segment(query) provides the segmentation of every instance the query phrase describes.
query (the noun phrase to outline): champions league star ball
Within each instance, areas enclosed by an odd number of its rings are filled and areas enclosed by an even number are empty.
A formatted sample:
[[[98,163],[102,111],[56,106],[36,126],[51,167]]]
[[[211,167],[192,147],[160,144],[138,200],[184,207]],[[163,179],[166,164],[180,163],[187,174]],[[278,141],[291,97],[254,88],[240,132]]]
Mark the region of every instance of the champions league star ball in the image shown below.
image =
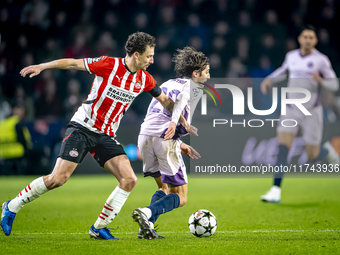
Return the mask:
[[[188,224],[189,224],[189,231],[197,237],[208,237],[212,235],[213,235],[216,230],[217,226],[217,223],[216,218],[214,214],[207,210],[202,209],[197,211],[190,216]]]

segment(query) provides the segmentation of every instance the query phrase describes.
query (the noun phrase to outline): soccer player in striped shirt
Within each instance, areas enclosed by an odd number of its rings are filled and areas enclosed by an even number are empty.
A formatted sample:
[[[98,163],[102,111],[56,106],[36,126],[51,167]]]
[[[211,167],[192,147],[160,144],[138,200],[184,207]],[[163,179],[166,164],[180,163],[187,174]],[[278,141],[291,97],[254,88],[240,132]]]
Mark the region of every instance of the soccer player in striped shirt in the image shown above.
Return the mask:
[[[323,111],[320,99],[321,88],[333,91],[338,90],[339,85],[335,73],[327,56],[315,49],[317,42],[315,30],[312,26],[306,26],[301,32],[298,38],[300,48],[287,53],[283,65],[265,78],[261,85],[261,91],[266,95],[268,89],[272,87],[272,83],[281,81],[287,78],[287,71],[289,75],[288,87],[300,87],[308,89],[311,93],[311,99],[304,105],[312,115],[307,117],[298,109],[291,105],[287,109],[287,115],[281,115],[277,130],[277,136],[279,144],[279,151],[276,165],[287,165],[287,159],[288,153],[297,134],[300,125],[310,165],[311,164],[322,161],[325,157],[330,164],[339,164],[339,156],[330,143],[331,142],[327,142],[321,147],[323,127]],[[278,203],[281,199],[281,184],[283,173],[279,173],[274,175],[273,185],[268,193],[261,196],[261,200],[265,202]],[[285,119],[293,119],[298,122],[298,126],[292,127],[285,127],[280,124]],[[287,95],[291,98],[295,95]]]
[[[154,229],[154,223],[160,215],[168,212],[176,208],[184,206],[187,201],[187,179],[186,168],[181,153],[182,152],[191,158],[196,159],[200,158],[200,154],[190,146],[180,141],[180,137],[187,134],[186,130],[177,122],[181,113],[191,123],[192,116],[198,102],[203,94],[202,88],[205,81],[210,78],[209,68],[209,59],[202,53],[190,47],[186,47],[178,51],[173,60],[175,63],[175,69],[178,78],[169,80],[161,85],[162,90],[172,99],[176,102],[174,111],[171,117],[164,109],[164,107],[155,100],[152,100],[149,106],[147,114],[142,124],[138,140],[138,145],[143,161],[143,168],[144,176],[150,176],[155,179],[158,189],[152,197],[150,205],[144,208],[135,209],[132,214],[133,219],[139,224],[140,230],[138,234],[138,238],[152,239],[157,238],[162,238]],[[176,135],[170,140],[163,141],[164,134],[168,127],[171,128],[176,127]]]
[[[103,167],[117,178],[119,184],[109,196],[97,220],[91,227],[89,231],[90,236],[97,239],[116,239],[107,227],[118,214],[137,182],[137,178],[122,147],[115,137],[121,119],[135,97],[144,91],[148,91],[157,100],[171,113],[173,109],[173,102],[164,94],[150,74],[145,71],[153,61],[155,41],[151,35],[141,32],[136,32],[128,37],[125,47],[127,53],[125,58],[103,56],[98,58],[72,59],[62,59],[38,65],[29,66],[21,70],[20,75],[32,77],[47,69],[73,69],[87,71],[95,75],[91,90],[87,98],[79,108],[72,118],[67,128],[56,164],[51,174],[36,179],[21,191],[16,198],[2,204],[1,227],[6,235],[10,235],[14,219],[19,210],[26,204],[34,200],[48,191],[61,186],[67,181],[79,163],[81,163],[86,154],[90,152],[101,167]],[[164,139],[170,139],[174,134],[176,129],[169,129],[165,135]],[[182,116],[181,122],[188,128],[188,124]]]

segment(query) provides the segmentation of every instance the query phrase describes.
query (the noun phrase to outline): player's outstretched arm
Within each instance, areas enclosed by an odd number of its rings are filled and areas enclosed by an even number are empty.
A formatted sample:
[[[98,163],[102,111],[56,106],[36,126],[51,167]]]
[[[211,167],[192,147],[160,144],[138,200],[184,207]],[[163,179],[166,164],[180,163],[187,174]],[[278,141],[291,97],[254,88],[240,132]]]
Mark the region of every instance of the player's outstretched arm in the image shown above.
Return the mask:
[[[201,157],[199,153],[192,147],[188,145],[183,142],[182,142],[180,146],[180,148],[182,152],[183,153],[192,159],[199,159]]]
[[[74,69],[86,71],[85,65],[83,59],[58,59],[60,60],[55,60],[50,62],[44,63],[37,65],[33,65],[23,68],[20,72],[21,76],[25,77],[26,75],[30,74],[29,78],[31,78],[37,75],[42,71],[48,69]]]
[[[313,79],[321,86],[330,91],[336,92],[339,88],[339,82],[328,58],[329,57],[325,57],[323,60],[324,62],[322,65],[320,72],[320,74],[319,73],[313,73]],[[322,78],[321,75],[319,75],[322,74]]]
[[[282,65],[264,79],[261,83],[260,88],[262,93],[266,95],[272,87],[273,83],[278,83],[286,79],[287,79],[288,65],[288,57],[289,53],[287,53],[284,61]]]

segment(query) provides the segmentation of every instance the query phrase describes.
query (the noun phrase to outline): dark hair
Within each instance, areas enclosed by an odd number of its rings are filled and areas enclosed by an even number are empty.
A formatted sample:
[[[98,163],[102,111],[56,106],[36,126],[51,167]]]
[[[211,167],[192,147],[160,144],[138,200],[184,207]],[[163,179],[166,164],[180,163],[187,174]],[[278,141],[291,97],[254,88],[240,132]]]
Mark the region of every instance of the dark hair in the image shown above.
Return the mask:
[[[304,26],[303,26],[300,32],[300,36],[304,30],[311,30],[315,32],[316,34],[316,30],[315,27],[309,24],[308,24]]]
[[[146,51],[146,47],[148,46],[151,47],[155,47],[155,38],[152,36],[146,33],[142,32],[135,32],[129,36],[125,46],[126,51],[128,55],[129,56],[133,55],[134,52],[138,52],[138,53],[142,54]]]
[[[192,47],[187,46],[183,49],[177,49],[177,53],[174,54],[173,61],[175,64],[175,69],[176,73],[179,78],[191,78],[192,76],[193,71],[197,70],[198,72],[202,72],[206,67],[209,63],[209,59],[202,52],[198,52],[197,50]]]

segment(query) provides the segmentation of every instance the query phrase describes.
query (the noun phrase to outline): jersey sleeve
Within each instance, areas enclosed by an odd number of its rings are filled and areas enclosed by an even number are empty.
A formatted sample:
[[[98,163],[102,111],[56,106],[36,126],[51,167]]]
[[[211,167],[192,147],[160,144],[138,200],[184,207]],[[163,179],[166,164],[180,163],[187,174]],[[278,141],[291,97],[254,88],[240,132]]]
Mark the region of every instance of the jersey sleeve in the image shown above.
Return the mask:
[[[187,81],[186,82],[181,89],[181,87],[179,85],[178,88],[174,87],[174,90],[167,93],[166,93],[169,98],[173,101],[176,102],[177,98],[179,95],[183,95],[188,98],[189,101],[190,97],[190,83],[191,82]],[[174,82],[175,84],[175,81],[171,81]]]
[[[184,92],[182,92],[177,96],[173,111],[172,116],[172,122],[173,122],[177,125],[181,114],[184,109],[188,103],[189,101],[189,97],[188,93]]]
[[[181,93],[181,94],[185,94],[189,99],[190,97],[190,85],[191,85],[189,81],[183,86],[183,89]]]
[[[146,73],[145,87],[144,91],[148,91],[152,90],[155,86],[156,84],[156,82],[152,75],[148,73]]]
[[[323,63],[321,67],[321,70],[320,71],[324,79],[325,78],[336,78],[336,75],[333,69],[332,68],[329,58],[325,56],[324,60],[323,58]]]
[[[329,58],[326,55],[323,60],[323,62],[321,66],[320,72],[323,78],[323,87],[331,91],[337,91],[339,88],[339,82],[333,69],[330,62]]]
[[[287,78],[288,64],[288,56],[289,52],[288,52],[285,57],[283,64],[273,72],[269,75],[268,74],[267,78],[272,79],[279,80]],[[277,81],[275,82],[280,82],[278,81]]]
[[[85,58],[84,60],[85,66],[87,70],[90,74],[95,74],[95,75],[103,77],[110,74],[112,70],[112,59],[106,56],[100,56],[102,57],[94,58]]]

